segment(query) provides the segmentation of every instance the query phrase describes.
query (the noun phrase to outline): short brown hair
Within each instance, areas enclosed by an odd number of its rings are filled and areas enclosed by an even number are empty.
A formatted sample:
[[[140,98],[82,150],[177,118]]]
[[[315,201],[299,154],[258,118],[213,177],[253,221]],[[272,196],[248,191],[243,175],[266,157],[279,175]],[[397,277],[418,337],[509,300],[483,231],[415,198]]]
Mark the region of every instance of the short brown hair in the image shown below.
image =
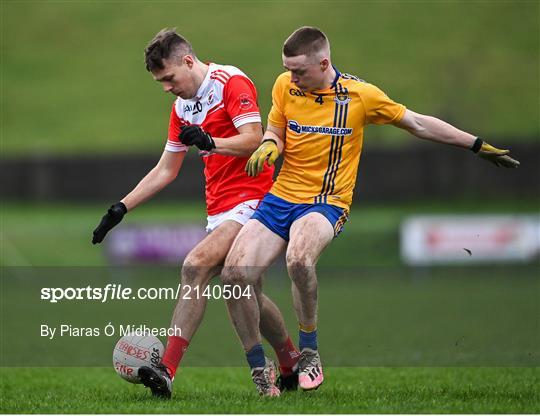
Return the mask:
[[[175,28],[171,29],[165,28],[158,32],[145,49],[145,64],[148,71],[160,70],[164,68],[163,61],[172,57],[179,58],[189,54],[195,56],[191,44],[183,37],[177,33]]]
[[[329,46],[329,42],[327,36],[319,29],[315,27],[305,26],[294,31],[285,41],[283,47],[283,56],[290,57],[302,55],[310,56],[318,52],[325,47]]]

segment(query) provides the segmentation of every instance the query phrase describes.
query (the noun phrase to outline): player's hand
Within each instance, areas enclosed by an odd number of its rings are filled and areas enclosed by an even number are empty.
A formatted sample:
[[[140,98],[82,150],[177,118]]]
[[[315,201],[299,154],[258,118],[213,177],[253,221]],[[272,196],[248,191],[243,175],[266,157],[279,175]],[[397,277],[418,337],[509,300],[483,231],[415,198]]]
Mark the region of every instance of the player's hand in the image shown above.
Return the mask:
[[[127,208],[122,202],[118,202],[110,207],[107,212],[102,218],[100,223],[93,232],[92,244],[94,244],[102,242],[106,234],[115,226],[120,223],[124,216],[127,212]]]
[[[194,145],[201,150],[210,151],[216,148],[215,142],[212,137],[209,133],[204,131],[200,126],[190,125],[182,128],[180,132],[179,137],[180,141],[185,145],[190,146]]]
[[[267,161],[268,165],[271,166],[274,164],[279,155],[279,151],[276,142],[272,139],[265,139],[260,145],[256,151],[252,154],[247,163],[245,170],[249,176],[254,177],[261,173],[264,167],[264,162]]]
[[[520,164],[520,162],[508,156],[510,152],[509,150],[498,149],[480,139],[477,139],[474,145],[472,150],[476,152],[478,156],[493,163],[497,166],[500,166],[508,168],[517,168]],[[475,147],[479,149],[477,151]]]

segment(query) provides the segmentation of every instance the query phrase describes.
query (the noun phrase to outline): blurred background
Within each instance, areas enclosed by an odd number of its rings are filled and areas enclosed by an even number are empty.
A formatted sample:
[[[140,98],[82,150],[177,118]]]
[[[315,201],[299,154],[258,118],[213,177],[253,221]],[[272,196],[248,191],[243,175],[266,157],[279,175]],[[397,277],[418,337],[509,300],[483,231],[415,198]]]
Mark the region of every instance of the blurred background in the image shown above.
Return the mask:
[[[318,25],[331,39],[333,63],[343,72],[351,73],[382,88],[390,97],[417,112],[437,116],[502,148],[509,148],[522,165],[514,171],[495,167],[466,151],[423,142],[394,127],[367,127],[350,221],[320,259],[321,345],[338,346],[325,354],[331,365],[538,365],[540,348],[540,138],[539,3],[534,1],[354,2],[118,2],[2,1],[1,52],[1,254],[4,340],[23,323],[38,328],[38,319],[70,316],[74,323],[102,316],[131,316],[135,321],[167,326],[174,302],[147,303],[142,314],[139,306],[118,304],[112,310],[91,304],[82,312],[79,304],[43,305],[38,299],[39,288],[48,284],[52,267],[66,284],[119,281],[146,287],[156,282],[158,266],[173,266],[161,275],[160,284],[174,286],[178,280],[178,266],[188,250],[204,236],[205,215],[202,164],[195,152],[190,152],[178,179],[160,195],[128,215],[102,246],[91,246],[91,233],[108,207],[124,196],[158,160],[164,148],[172,96],[166,95],[143,66],[143,48],[162,27],[174,27],[191,41],[200,60],[235,65],[248,74],[257,86],[263,119],[268,115],[272,83],[282,70],[280,50],[284,39],[300,25]],[[189,360],[194,365],[242,363],[242,355],[227,319],[222,301],[212,301]],[[279,264],[267,275],[267,288],[282,309],[293,333],[295,326],[287,275]],[[217,335],[235,361],[217,362],[209,350]],[[52,344],[36,338],[46,354],[52,354],[48,364],[78,365],[77,356],[66,362],[53,357]],[[116,340],[104,339],[96,348],[109,353]],[[18,365],[16,357],[3,355],[1,365]],[[35,305],[22,308],[31,286]],[[10,351],[23,352],[28,340],[19,337],[19,347]],[[119,276],[109,270],[127,269]]]

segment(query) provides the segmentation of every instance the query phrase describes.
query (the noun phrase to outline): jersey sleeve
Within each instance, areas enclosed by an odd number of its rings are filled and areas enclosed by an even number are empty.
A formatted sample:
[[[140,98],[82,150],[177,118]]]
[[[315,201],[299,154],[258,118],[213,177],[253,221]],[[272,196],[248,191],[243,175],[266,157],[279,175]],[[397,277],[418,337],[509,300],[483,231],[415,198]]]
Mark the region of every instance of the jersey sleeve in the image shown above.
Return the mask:
[[[366,124],[389,124],[397,122],[402,118],[407,108],[403,105],[395,102],[386,95],[382,90],[371,84],[366,84],[366,88],[362,96],[365,107],[366,115]]]
[[[182,121],[178,115],[176,109],[176,100],[172,106],[170,117],[168,132],[168,137],[166,145],[165,150],[172,152],[187,152],[188,147],[181,143],[178,137],[180,133],[180,130],[183,124]]]
[[[255,86],[247,77],[240,75],[235,75],[229,79],[226,85],[224,93],[224,106],[226,111],[229,115],[233,123],[236,128],[249,123],[261,123],[260,111],[257,102],[257,92]]]
[[[272,91],[272,106],[268,116],[268,124],[280,128],[286,127],[287,123],[287,120],[284,114],[284,96],[283,92],[284,86],[284,79],[283,75],[276,79]]]

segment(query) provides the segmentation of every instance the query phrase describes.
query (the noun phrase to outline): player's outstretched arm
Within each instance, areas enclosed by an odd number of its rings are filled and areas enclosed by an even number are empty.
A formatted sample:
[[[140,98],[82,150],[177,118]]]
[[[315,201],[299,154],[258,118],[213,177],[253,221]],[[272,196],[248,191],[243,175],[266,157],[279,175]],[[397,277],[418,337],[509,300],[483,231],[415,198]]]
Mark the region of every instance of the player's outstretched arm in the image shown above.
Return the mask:
[[[260,143],[263,133],[263,129],[261,123],[247,123],[237,128],[239,134],[226,138],[213,137],[199,126],[193,125],[183,127],[179,135],[180,142],[188,146],[195,146],[201,150],[208,151],[212,151],[216,153],[231,156],[249,156],[257,147]]]
[[[129,194],[120,201],[111,206],[101,220],[99,224],[93,232],[92,244],[94,244],[102,242],[108,232],[121,221],[126,213],[150,198],[174,180],[178,174],[182,164],[186,152],[174,152],[164,151],[158,163],[138,184]]]
[[[480,157],[493,163],[497,166],[501,166],[509,168],[514,168],[519,166],[519,162],[509,156],[510,151],[498,149],[485,142],[481,139],[466,132],[462,131],[451,125],[437,118],[416,113],[410,110],[406,110],[404,115],[400,121],[393,124],[396,126],[405,129],[417,137],[437,142],[470,149]]]
[[[279,128],[269,124],[261,143],[257,149],[251,156],[246,165],[245,170],[249,176],[256,176],[260,174],[264,167],[264,162],[267,161],[268,165],[272,166],[279,156],[282,151],[284,146],[285,128]]]

